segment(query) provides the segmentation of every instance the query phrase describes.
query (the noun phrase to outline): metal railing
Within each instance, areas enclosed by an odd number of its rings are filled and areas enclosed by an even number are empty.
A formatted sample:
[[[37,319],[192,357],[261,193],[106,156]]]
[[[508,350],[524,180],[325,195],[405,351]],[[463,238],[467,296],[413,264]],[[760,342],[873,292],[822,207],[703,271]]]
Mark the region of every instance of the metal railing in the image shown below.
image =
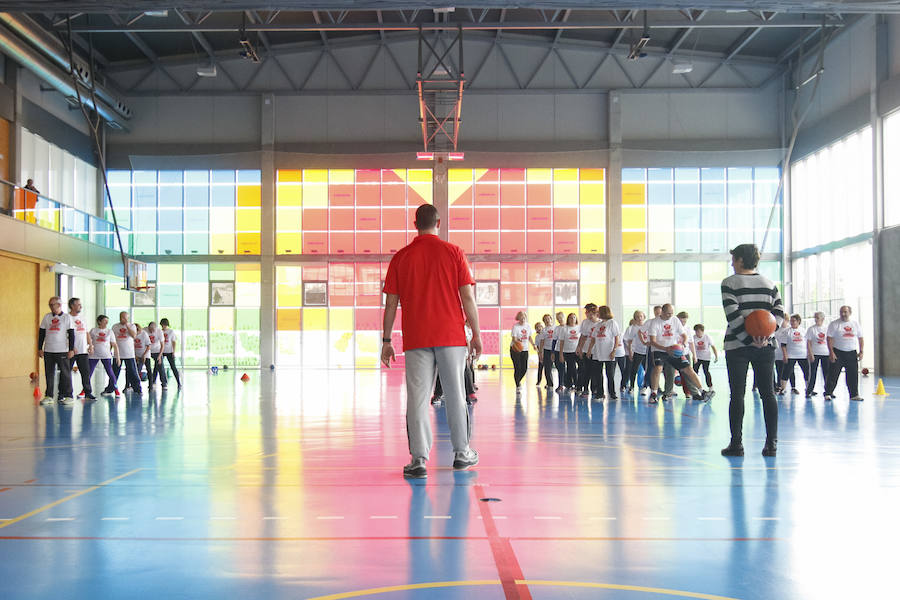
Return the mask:
[[[119,251],[115,233],[115,228],[112,222],[82,211],[7,181],[0,179],[0,208],[4,214],[13,218],[112,250]],[[126,254],[131,252],[131,232],[120,227],[120,231]]]

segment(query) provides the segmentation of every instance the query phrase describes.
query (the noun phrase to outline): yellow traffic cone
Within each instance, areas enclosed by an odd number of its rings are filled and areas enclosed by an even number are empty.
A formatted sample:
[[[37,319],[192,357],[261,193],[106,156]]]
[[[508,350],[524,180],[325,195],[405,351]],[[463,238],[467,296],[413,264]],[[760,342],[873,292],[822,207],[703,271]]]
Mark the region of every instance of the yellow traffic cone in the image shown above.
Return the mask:
[[[877,388],[874,395],[881,396],[887,396],[889,395],[885,390],[882,379],[880,377],[879,379],[877,387]]]

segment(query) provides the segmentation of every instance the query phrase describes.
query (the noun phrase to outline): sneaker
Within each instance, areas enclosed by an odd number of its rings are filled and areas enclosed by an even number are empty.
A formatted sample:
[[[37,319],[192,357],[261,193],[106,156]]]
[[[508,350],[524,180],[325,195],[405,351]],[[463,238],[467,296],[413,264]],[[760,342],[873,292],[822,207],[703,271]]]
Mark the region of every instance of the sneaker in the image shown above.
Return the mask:
[[[434,395],[431,400],[431,404],[434,405],[439,405],[441,402],[443,398],[442,396]]]
[[[704,397],[700,394],[693,394],[690,399],[699,402],[704,401]]]
[[[565,388],[562,386],[559,387],[554,390],[558,393],[563,393],[565,392]]]
[[[85,400],[96,400],[96,398],[93,394],[89,393],[83,393],[83,396]]]
[[[115,397],[118,398],[122,395],[121,394],[118,389],[115,389],[114,392]]]
[[[459,452],[455,454],[453,465],[453,468],[457,470],[464,470],[477,465],[479,461],[479,456],[476,450],[471,449],[467,452]]]
[[[808,397],[813,397],[818,395],[818,393],[814,391],[812,391],[808,393]]]
[[[615,394],[610,394],[608,398],[611,400],[617,400],[618,398],[619,397]]]
[[[732,442],[725,448],[721,450],[721,456],[744,457],[744,449],[741,443],[736,444]]]
[[[167,385],[166,384],[162,384],[161,387],[162,390],[166,390],[167,389]]]
[[[478,400],[474,393],[473,394],[469,394],[467,397],[467,404],[471,405],[472,404],[476,403]]]
[[[85,398],[86,394],[84,390],[82,390],[78,395],[77,397],[80,399],[81,398]]]
[[[648,403],[651,404],[657,404],[658,402],[657,396],[656,393],[651,393],[648,399]]]
[[[831,394],[825,394],[824,399],[826,401],[832,401],[834,398],[835,397]]]
[[[591,396],[591,400],[594,401],[598,401],[602,399],[602,396],[596,394]]]
[[[45,396],[41,399],[40,403],[41,405],[45,405],[52,404],[53,402],[53,398],[49,396]]]
[[[792,395],[798,395],[799,393],[798,389],[796,388],[792,388],[791,391]]]
[[[702,398],[702,401],[707,402],[709,402],[715,395],[715,391],[711,388],[701,394]]]
[[[423,479],[427,478],[426,460],[420,456],[419,458],[415,458],[408,464],[403,467],[403,474],[404,478],[413,479]]]
[[[764,446],[762,451],[762,455],[766,457],[775,457],[777,450],[775,441],[767,441]]]
[[[862,401],[864,400],[861,396],[857,395],[855,396],[853,396],[849,399],[852,401]]]
[[[61,398],[59,401],[60,404],[66,406],[70,405],[74,403],[74,399],[72,397],[66,396],[68,397]]]

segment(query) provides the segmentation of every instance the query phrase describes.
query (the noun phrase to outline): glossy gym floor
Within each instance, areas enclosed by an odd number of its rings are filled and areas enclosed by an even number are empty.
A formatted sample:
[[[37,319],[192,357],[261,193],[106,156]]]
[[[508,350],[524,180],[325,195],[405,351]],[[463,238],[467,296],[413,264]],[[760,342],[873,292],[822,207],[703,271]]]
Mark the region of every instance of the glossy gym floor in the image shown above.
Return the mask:
[[[84,404],[38,407],[27,381],[0,380],[0,597],[37,599],[136,598],[536,598],[896,598],[894,572],[900,559],[900,380],[884,380],[889,397],[873,396],[877,378],[861,378],[864,403],[850,403],[842,382],[835,402],[788,395],[779,400],[780,438],[778,458],[762,458],[761,403],[750,401],[745,422],[745,459],[724,459],[718,452],[728,441],[726,374],[720,366],[714,374],[718,394],[708,406],[682,398],[657,406],[631,400],[588,402],[536,388],[532,369],[520,403],[516,401],[510,371],[479,371],[474,442],[482,461],[474,471],[453,472],[443,407],[433,408],[437,440],[426,481],[405,482],[400,469],[407,462],[403,371],[249,371],[250,382],[239,381],[240,372],[186,372],[184,390]]]

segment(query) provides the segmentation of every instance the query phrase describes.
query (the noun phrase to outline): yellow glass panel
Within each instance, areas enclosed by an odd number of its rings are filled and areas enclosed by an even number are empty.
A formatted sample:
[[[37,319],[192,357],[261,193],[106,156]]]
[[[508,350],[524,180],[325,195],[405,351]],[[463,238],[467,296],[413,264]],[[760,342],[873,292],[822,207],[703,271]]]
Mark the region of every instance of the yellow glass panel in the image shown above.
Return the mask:
[[[408,183],[426,183],[431,184],[432,180],[432,169],[408,169]]]
[[[236,281],[243,283],[259,283],[261,280],[260,266],[256,264],[242,264],[238,263],[235,268]]]
[[[600,305],[606,304],[607,300],[606,283],[592,283],[586,284],[582,283],[580,287],[581,297],[581,306],[591,302]]]
[[[589,205],[603,205],[605,202],[605,187],[604,182],[585,181],[581,180],[579,187],[579,193],[580,203],[582,206]]]
[[[236,217],[235,230],[239,232],[259,232],[261,223],[261,209],[257,208],[240,208],[236,210]]]
[[[725,278],[728,274],[728,265],[726,262],[713,261],[702,263],[702,278],[704,282],[716,282]]]
[[[537,184],[544,183],[552,183],[552,169],[546,168],[528,168],[526,171],[526,183],[533,183]]]
[[[578,169],[568,168],[557,168],[553,170],[553,178],[554,182],[578,182]]]
[[[622,251],[625,253],[633,253],[646,252],[646,233],[642,232],[622,232]]]
[[[405,182],[407,181],[407,173],[406,169],[394,169],[393,172],[398,178],[400,181]]]
[[[454,168],[448,170],[448,183],[460,183],[473,184],[473,170],[471,169]]]
[[[210,254],[214,255],[218,254],[233,255],[235,252],[235,234],[231,232],[227,233],[210,233]]]
[[[261,207],[261,186],[257,185],[239,185],[237,189],[237,206],[242,207]]]
[[[633,206],[623,206],[622,210],[623,222],[622,226],[623,230],[640,230],[642,231],[646,229],[646,208],[642,206],[637,207]]]
[[[578,206],[578,169],[554,169],[553,172],[554,183],[553,188],[553,204],[556,206]]]
[[[624,183],[622,186],[622,201],[623,205],[644,205],[646,202],[646,185],[642,183]]]
[[[327,208],[328,204],[328,170],[322,169],[307,169],[303,171],[303,183],[302,187],[303,203],[303,208]]]
[[[276,191],[276,204],[278,208],[287,207],[298,207],[302,206],[302,184],[298,183],[278,183]]]
[[[281,254],[302,254],[302,234],[298,232],[293,233],[276,233],[276,253]]]
[[[285,307],[300,307],[302,304],[302,285],[299,281],[295,284],[278,284],[276,288],[277,304],[278,308]]]
[[[432,171],[429,169],[408,169],[408,186],[419,195],[423,201],[429,204],[433,204],[433,194]]]
[[[328,308],[307,308],[303,310],[302,319],[303,329],[308,331],[313,330],[323,331],[328,329]],[[324,347],[320,350],[324,351]]]
[[[355,180],[355,171],[352,169],[332,169],[328,171],[328,180],[330,184],[353,184]]]
[[[278,232],[288,232],[299,233],[302,229],[302,209],[299,207],[292,207],[282,208],[280,207],[276,209],[276,224]]]
[[[623,281],[647,281],[647,266],[646,262],[634,261],[624,261],[622,267]]]
[[[543,315],[546,314],[554,315],[553,307],[547,306],[545,307],[530,307],[527,309],[528,317],[528,321],[532,326],[536,323],[542,320]],[[553,321],[555,324],[555,319]]]
[[[674,249],[674,233],[670,231],[668,232],[655,232],[651,231],[649,235],[649,249],[648,251],[652,253],[671,253]]]
[[[223,332],[230,332],[234,331],[234,309],[230,308],[225,309],[219,308],[211,308],[209,312],[209,326],[210,330],[218,333]]]
[[[453,205],[460,200],[463,195],[472,188],[472,182],[467,182],[465,183],[449,183],[448,188],[449,204]],[[471,205],[471,196],[468,201]]]
[[[511,344],[511,332],[507,331],[501,332],[500,351],[500,356],[501,366],[505,368],[512,367],[512,359],[508,350]],[[528,348],[530,351],[530,344]]]
[[[302,182],[302,170],[282,169],[277,171],[277,183],[290,182]]]
[[[301,309],[297,308],[279,308],[276,312],[276,329],[279,331],[301,331]]]
[[[379,332],[373,331],[356,331],[356,366],[359,368],[376,368],[379,363],[381,343]]]
[[[477,168],[479,169],[473,169],[474,181],[478,181],[487,173],[489,169],[481,168]]]
[[[276,266],[276,283],[280,285],[283,284],[287,284],[300,286],[300,282],[302,281],[302,267],[296,266]],[[295,305],[300,307],[300,304]]]
[[[210,233],[233,233],[235,229],[235,208],[213,207],[209,209],[210,216],[209,223]]]
[[[238,233],[236,243],[237,254],[261,254],[261,238],[260,233]]]
[[[587,181],[594,182],[603,182],[605,179],[605,169],[599,168],[582,168],[580,171],[580,179],[583,183]]]
[[[330,315],[329,328],[333,331],[346,331],[353,330],[354,326],[354,308],[329,308]]]
[[[582,231],[580,235],[580,247],[582,253],[605,253],[605,232],[588,232]]]
[[[580,228],[590,230],[605,229],[605,222],[606,210],[603,205],[592,205],[586,206],[582,205],[580,208]]]
[[[208,295],[208,283],[189,283],[187,282],[183,284],[183,307],[205,308],[209,306]]]

